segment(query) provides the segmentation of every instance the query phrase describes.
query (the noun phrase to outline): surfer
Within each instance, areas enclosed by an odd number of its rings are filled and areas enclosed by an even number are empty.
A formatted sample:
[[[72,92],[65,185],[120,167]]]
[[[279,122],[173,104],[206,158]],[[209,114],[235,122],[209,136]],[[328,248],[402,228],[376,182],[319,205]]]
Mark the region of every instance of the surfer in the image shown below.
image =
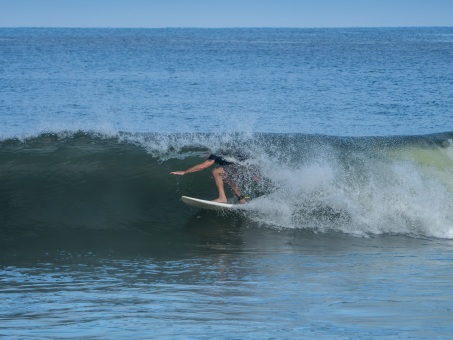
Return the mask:
[[[212,202],[226,203],[227,199],[224,187],[224,183],[225,181],[236,196],[240,204],[245,204],[247,196],[243,196],[234,179],[241,175],[241,166],[233,162],[227,160],[222,157],[212,154],[210,154],[208,158],[203,162],[182,171],[175,171],[170,173],[174,175],[183,175],[204,170],[216,163],[219,167],[213,169],[212,172],[218,191],[218,198]]]

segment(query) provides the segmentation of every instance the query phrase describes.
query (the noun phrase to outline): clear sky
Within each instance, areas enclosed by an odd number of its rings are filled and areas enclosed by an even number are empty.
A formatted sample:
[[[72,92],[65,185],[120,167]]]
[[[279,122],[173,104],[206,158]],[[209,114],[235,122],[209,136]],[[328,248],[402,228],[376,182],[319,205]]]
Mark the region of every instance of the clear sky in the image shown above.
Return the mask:
[[[453,0],[0,0],[0,27],[207,27],[375,27],[390,26],[394,27],[409,26],[453,26]]]

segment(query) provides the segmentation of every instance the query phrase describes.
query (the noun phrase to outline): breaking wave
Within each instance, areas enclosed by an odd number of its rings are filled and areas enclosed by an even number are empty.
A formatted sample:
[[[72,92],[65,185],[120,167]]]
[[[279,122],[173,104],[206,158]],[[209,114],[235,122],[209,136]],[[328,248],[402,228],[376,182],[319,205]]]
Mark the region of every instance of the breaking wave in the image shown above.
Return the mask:
[[[204,160],[209,152],[218,153],[227,150],[245,150],[249,156],[245,163],[260,169],[261,182],[245,181],[239,185],[253,198],[234,218],[242,218],[246,225],[283,229],[304,229],[321,233],[337,232],[360,236],[387,234],[398,234],[418,237],[453,238],[453,132],[424,136],[376,137],[343,138],[318,135],[235,133],[213,134],[148,134],[119,133],[108,135],[93,132],[79,131],[41,134],[35,137],[3,139],[0,143],[0,234],[3,240],[25,237],[43,229],[67,228],[100,229],[112,230],[143,226],[159,228],[182,225],[193,216],[194,210],[180,203],[180,195],[211,199],[216,197],[216,191],[209,170],[177,177],[170,175],[170,171],[184,169]]]

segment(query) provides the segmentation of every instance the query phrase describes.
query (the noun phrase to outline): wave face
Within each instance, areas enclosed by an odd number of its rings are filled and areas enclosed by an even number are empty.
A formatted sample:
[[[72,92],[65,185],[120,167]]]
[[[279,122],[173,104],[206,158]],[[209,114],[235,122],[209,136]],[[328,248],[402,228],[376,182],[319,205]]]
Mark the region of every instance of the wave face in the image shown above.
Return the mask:
[[[194,211],[180,203],[179,196],[186,195],[209,199],[216,198],[216,190],[209,171],[179,176],[170,175],[170,171],[185,169],[203,160],[209,152],[219,153],[223,150],[246,150],[249,156],[245,163],[260,169],[260,181],[245,180],[239,185],[253,198],[237,218],[241,218],[249,225],[273,228],[305,229],[321,233],[337,232],[361,236],[385,234],[399,234],[417,237],[453,238],[453,132],[424,136],[361,138],[347,138],[297,134],[135,134],[122,133],[106,136],[91,132],[42,134],[25,140],[9,139],[0,141],[0,234],[3,241],[26,237],[43,230],[68,229],[72,228],[121,230],[129,228],[168,228],[182,225],[192,218]]]

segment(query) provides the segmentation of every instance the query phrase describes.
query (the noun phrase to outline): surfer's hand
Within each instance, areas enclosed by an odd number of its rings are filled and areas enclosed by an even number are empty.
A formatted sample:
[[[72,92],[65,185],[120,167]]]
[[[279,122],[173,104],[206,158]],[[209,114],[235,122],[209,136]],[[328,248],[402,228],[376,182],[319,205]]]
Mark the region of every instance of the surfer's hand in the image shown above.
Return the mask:
[[[176,172],[171,172],[171,174],[176,175],[184,175],[185,173],[185,171],[174,171]]]

